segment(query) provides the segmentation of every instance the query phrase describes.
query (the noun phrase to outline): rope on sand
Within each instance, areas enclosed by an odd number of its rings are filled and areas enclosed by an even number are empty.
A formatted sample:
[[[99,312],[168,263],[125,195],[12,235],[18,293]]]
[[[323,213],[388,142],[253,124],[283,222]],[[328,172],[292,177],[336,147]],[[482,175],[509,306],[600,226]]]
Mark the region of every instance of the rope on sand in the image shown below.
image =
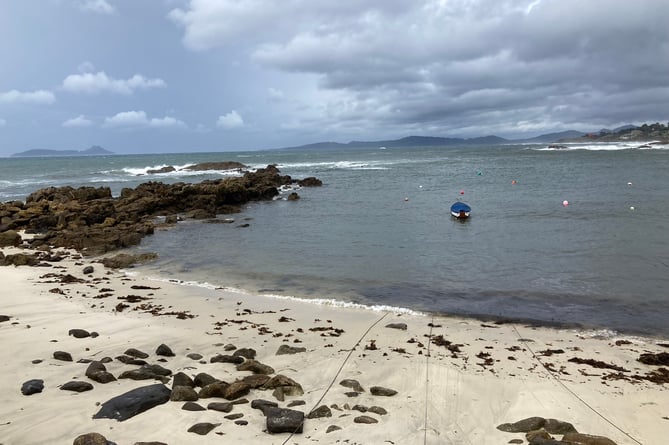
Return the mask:
[[[309,412],[310,412],[317,408],[330,390],[338,378],[343,368],[350,358],[356,349],[364,339],[371,330],[389,314],[389,312],[385,312],[380,318],[370,325],[364,333],[360,337],[351,349],[339,367],[336,373],[322,395]],[[285,445],[294,435],[297,430],[290,433],[290,434],[281,445]]]
[[[512,326],[518,337],[519,341],[521,341],[530,352],[532,356],[541,366],[557,383],[589,409],[602,419],[631,440],[640,445],[644,445],[642,443],[605,416],[588,403],[571,389],[565,385],[563,381],[557,375],[544,365],[540,358],[536,354],[520,334],[516,326],[512,324]]]
[[[429,326],[430,328],[428,336],[428,342],[426,358],[426,366],[425,377],[426,381],[425,388],[425,398],[424,421],[424,445],[428,444],[427,443],[428,415],[428,409],[429,387],[429,366],[430,352],[434,322],[434,318],[433,316]]]

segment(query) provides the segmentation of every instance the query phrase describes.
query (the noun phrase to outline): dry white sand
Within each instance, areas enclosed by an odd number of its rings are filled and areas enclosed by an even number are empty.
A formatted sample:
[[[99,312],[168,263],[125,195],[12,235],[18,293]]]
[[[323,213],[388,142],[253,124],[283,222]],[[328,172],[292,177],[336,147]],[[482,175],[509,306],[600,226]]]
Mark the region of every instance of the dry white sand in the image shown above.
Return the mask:
[[[321,305],[153,280],[109,270],[91,260],[67,258],[51,267],[0,267],[0,314],[12,317],[0,325],[3,358],[0,363],[0,445],[70,444],[82,433],[97,432],[119,445],[153,441],[184,445],[216,442],[258,444],[346,443],[351,444],[502,444],[525,435],[499,431],[496,426],[536,415],[571,422],[580,432],[608,437],[618,444],[664,444],[669,436],[669,385],[634,379],[658,368],[637,362],[640,353],[669,351],[660,345],[667,340],[622,336],[599,336],[595,333],[532,327],[514,324],[491,324],[471,319],[443,318]],[[332,406],[332,417],[305,420],[303,434],[267,434],[263,414],[248,404],[237,404],[232,413],[242,413],[248,425],[238,425],[218,411],[182,411],[183,402],[167,402],[123,422],[92,418],[102,403],[131,389],[157,382],[125,379],[102,385],[85,377],[86,364],[77,360],[120,356],[130,347],[151,354],[147,361],[193,376],[202,371],[229,383],[250,373],[235,370],[234,365],[208,362],[229,344],[258,351],[256,359],[301,384],[305,395],[289,397],[278,405],[285,408],[290,401],[303,400],[305,405],[293,407],[306,413],[320,405]],[[572,358],[594,359],[625,368],[625,373],[567,361]],[[72,380],[90,381],[95,389],[81,393],[59,390],[60,386]],[[19,389],[29,379],[44,379],[43,392],[25,397]],[[137,308],[145,302],[162,313],[186,311],[195,317],[181,320],[174,315],[153,315]],[[352,390],[338,384],[344,379],[356,379],[366,391],[355,398],[344,394]],[[186,432],[192,425],[202,422],[221,423],[206,436]],[[151,298],[117,312],[114,307],[130,294]],[[167,344],[176,355],[159,363],[155,351],[159,344]],[[275,355],[281,344],[304,347],[308,351],[292,355]],[[368,389],[376,385],[397,390],[393,397],[372,396]],[[114,375],[136,367],[114,360],[105,366]],[[67,333],[75,328],[98,332],[99,337],[78,339]],[[356,405],[384,407],[388,414],[380,415],[351,409]],[[275,400],[269,391],[254,390],[245,398]],[[61,285],[59,276],[68,273],[86,282]],[[54,351],[70,352],[74,362],[54,360]],[[458,346],[459,353],[437,344],[440,336]],[[354,419],[364,414],[379,421],[374,424],[357,424]],[[387,328],[389,323],[406,323],[407,330]],[[541,351],[560,349],[565,352],[542,356]],[[92,275],[82,274],[86,265],[95,266]],[[187,358],[188,353],[201,353],[203,360]],[[604,376],[621,374],[627,378],[604,380]],[[131,285],[144,285],[160,289],[131,289]],[[224,400],[200,399],[201,405]],[[327,433],[332,424],[342,429]],[[18,251],[6,247],[5,254]]]

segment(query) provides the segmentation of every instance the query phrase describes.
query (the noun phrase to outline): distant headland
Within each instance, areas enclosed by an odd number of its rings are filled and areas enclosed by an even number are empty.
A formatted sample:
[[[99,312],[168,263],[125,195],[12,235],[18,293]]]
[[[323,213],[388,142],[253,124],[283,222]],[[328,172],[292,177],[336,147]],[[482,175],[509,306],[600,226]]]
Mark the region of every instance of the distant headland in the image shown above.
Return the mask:
[[[33,149],[11,155],[13,157],[51,157],[74,156],[92,156],[111,155],[115,153],[96,145],[84,150],[62,150],[40,149]]]

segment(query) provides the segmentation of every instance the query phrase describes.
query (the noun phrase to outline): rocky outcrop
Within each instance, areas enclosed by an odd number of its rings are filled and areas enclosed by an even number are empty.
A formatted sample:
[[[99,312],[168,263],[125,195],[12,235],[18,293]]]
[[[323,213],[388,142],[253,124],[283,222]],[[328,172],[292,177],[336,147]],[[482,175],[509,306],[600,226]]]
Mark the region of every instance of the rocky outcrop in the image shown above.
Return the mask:
[[[22,230],[40,235],[26,241],[33,247],[50,246],[71,248],[94,255],[139,244],[143,237],[154,233],[157,217],[175,215],[212,216],[239,212],[241,206],[251,201],[270,200],[279,194],[279,188],[297,182],[287,175],[281,175],[274,165],[252,172],[246,172],[243,176],[204,181],[198,184],[149,182],[141,184],[134,189],[124,188],[119,197],[113,197],[109,187],[50,187],[39,190],[28,196],[25,203],[16,201],[0,204],[0,242],[11,246],[24,241],[15,232]],[[244,168],[244,164],[234,163],[206,163],[188,167],[193,170]],[[317,185],[318,180],[309,178],[308,185]]]

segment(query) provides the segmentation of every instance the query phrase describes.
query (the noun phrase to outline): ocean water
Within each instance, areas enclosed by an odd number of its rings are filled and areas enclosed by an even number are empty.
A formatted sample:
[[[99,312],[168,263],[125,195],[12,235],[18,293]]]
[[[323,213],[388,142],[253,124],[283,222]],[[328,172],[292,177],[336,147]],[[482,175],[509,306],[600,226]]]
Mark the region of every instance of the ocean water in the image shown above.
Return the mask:
[[[31,192],[44,186],[78,185],[110,186],[114,194],[148,180],[197,182],[236,173],[232,172],[145,174],[147,170],[169,165],[177,167],[198,162],[232,160],[257,168],[276,163],[282,173],[298,178],[317,175],[325,184],[321,187],[299,189],[300,201],[279,200],[248,204],[231,225],[187,221],[147,238],[134,250],[158,252],[160,260],[137,270],[143,274],[234,288],[269,295],[372,306],[387,306],[419,312],[527,320],[535,322],[665,336],[669,334],[669,146],[639,149],[631,145],[571,145],[566,149],[553,150],[541,145],[312,151],[270,151],[62,158],[0,158],[0,200],[24,199]],[[473,207],[471,217],[463,223],[450,217],[449,205],[462,199]]]

